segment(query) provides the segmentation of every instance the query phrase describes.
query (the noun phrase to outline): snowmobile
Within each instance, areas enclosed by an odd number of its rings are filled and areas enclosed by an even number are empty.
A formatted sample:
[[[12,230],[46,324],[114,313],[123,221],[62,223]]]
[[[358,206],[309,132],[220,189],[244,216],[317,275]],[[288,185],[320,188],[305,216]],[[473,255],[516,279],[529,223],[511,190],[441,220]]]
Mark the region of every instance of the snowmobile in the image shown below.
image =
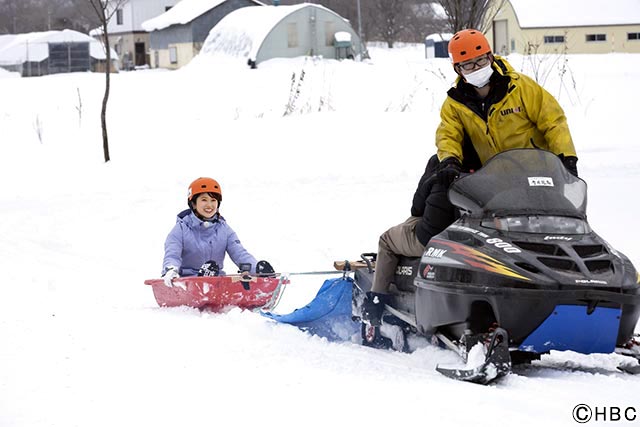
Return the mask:
[[[407,335],[413,333],[428,337],[433,342],[456,351],[466,364],[460,367],[437,367],[438,371],[451,378],[486,384],[509,373],[513,364],[528,363],[553,350],[570,350],[581,353],[616,353],[633,357],[619,369],[639,373],[640,346],[634,338],[634,331],[640,315],[640,275],[627,257],[612,247],[592,230],[587,221],[587,184],[566,170],[557,156],[547,151],[534,149],[515,149],[496,155],[477,171],[459,178],[450,186],[449,197],[461,214],[460,218],[429,242],[421,258],[401,258],[391,288],[392,302],[386,305],[381,327],[361,323],[363,345],[407,350]],[[353,299],[353,316],[359,319],[364,292],[370,290],[374,268],[356,269]],[[366,255],[362,258],[373,264],[374,259]]]

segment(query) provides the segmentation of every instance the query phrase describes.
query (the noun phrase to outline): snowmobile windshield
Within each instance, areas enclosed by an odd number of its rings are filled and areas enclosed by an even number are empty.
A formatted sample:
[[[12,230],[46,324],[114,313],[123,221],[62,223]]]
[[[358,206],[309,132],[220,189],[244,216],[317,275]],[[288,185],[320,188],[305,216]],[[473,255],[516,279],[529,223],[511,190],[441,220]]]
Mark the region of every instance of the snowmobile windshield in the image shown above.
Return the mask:
[[[587,234],[592,231],[586,221],[578,218],[558,216],[516,216],[512,217],[486,219],[482,220],[481,225],[485,227],[503,231],[544,234]]]
[[[587,186],[584,181],[570,174],[557,156],[550,152],[538,149],[514,149],[498,154],[488,161],[480,170],[455,181],[449,191],[449,197],[452,203],[474,217],[491,218],[546,216],[569,217],[586,220]]]

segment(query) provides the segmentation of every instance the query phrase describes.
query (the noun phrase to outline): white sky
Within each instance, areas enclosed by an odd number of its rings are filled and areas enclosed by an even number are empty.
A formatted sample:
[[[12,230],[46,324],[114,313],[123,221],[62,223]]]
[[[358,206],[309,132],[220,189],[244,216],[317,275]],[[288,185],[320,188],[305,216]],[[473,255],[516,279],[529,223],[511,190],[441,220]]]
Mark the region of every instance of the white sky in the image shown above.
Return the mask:
[[[509,0],[513,6],[518,18],[521,28],[540,27],[584,26],[593,25],[621,25],[625,24],[640,25],[640,0],[614,0],[610,1],[592,0]]]
[[[170,427],[207,424],[300,426],[357,425],[519,426],[575,426],[571,412],[577,404],[639,408],[640,378],[615,372],[618,356],[555,353],[487,388],[442,378],[433,368],[458,361],[455,354],[426,344],[412,354],[377,351],[351,343],[330,343],[251,313],[208,314],[189,309],[160,309],[143,281],[160,274],[164,240],[185,204],[187,185],[198,176],[213,176],[225,191],[221,210],[244,244],[258,259],[267,259],[280,271],[330,270],[334,260],[355,259],[363,252],[375,251],[380,233],[408,217],[412,195],[427,160],[435,152],[434,139],[441,104],[455,76],[448,59],[424,59],[423,45],[393,48],[370,47],[371,61],[360,63],[305,58],[269,60],[254,70],[227,64],[214,55],[202,56],[180,71],[145,70],[112,75],[108,120],[112,162],[103,164],[100,117],[105,75],[86,73],[27,78],[0,72],[0,213],[0,258],[2,262],[3,291],[0,306],[0,423],[3,427],[136,426]],[[588,219],[596,232],[640,266],[637,219],[640,203],[634,192],[640,182],[640,150],[637,133],[637,101],[640,97],[640,54],[584,55],[562,58],[509,56],[514,68],[530,73],[534,64],[566,112],[578,152],[580,173],[589,185]],[[295,277],[277,310],[284,313],[307,304],[325,277]]]

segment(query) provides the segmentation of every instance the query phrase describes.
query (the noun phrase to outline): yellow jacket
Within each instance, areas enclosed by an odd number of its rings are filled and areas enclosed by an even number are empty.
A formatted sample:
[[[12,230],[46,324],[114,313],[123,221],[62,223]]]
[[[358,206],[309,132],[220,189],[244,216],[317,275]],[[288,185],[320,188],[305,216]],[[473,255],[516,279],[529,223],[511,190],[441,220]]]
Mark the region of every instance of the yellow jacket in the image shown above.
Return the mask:
[[[469,100],[459,88],[461,77],[457,81],[457,88],[450,89],[441,109],[441,122],[436,132],[436,142],[438,158],[442,160],[453,156],[463,161],[463,151],[462,146],[467,137],[472,143],[482,164],[496,154],[506,150],[517,148],[539,148],[567,156],[577,156],[564,112],[555,98],[531,78],[515,71],[508,62],[497,55],[492,67],[501,75],[509,78],[504,96],[493,103],[485,113],[473,110]],[[500,77],[504,82],[506,77]]]

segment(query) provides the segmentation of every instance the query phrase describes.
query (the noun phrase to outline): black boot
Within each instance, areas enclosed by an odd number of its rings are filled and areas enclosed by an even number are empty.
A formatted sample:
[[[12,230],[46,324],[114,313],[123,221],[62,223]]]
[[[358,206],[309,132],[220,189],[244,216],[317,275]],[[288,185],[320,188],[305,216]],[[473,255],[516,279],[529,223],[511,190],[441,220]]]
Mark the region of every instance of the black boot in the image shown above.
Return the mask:
[[[365,295],[362,307],[362,321],[372,326],[380,326],[385,304],[389,304],[391,300],[391,295],[379,293],[369,291]]]

